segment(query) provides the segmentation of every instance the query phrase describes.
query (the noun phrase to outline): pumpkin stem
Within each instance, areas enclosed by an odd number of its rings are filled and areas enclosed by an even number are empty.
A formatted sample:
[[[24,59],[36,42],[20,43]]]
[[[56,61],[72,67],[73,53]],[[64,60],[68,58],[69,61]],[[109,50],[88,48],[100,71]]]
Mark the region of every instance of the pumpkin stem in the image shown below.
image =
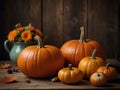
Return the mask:
[[[72,68],[72,64],[68,64],[68,69],[70,70],[74,70]]]
[[[106,67],[107,70],[110,65],[110,63],[107,63],[105,67]]]
[[[96,56],[96,49],[94,49],[92,53],[92,57],[91,55],[90,59],[97,59],[95,58]]]
[[[44,46],[44,44],[40,36],[37,35],[33,38],[38,41],[38,46],[39,48],[43,48]]]
[[[81,32],[80,37],[80,42],[83,43],[85,42],[85,38],[84,27],[80,27]]]

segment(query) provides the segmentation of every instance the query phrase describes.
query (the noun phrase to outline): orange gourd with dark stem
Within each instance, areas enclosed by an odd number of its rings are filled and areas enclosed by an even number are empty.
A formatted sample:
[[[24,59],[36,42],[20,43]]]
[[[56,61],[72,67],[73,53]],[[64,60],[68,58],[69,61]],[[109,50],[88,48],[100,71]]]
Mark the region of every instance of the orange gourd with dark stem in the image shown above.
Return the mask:
[[[97,72],[101,72],[105,74],[107,77],[108,81],[111,81],[116,79],[118,75],[118,74],[117,70],[113,67],[110,66],[110,63],[107,63],[106,66],[99,67],[97,71]]]
[[[58,77],[60,81],[66,84],[75,84],[79,82],[83,79],[83,74],[81,70],[75,67],[72,67],[72,64],[69,64],[67,68],[65,68],[61,69],[58,73]]]
[[[92,74],[96,72],[98,68],[105,65],[105,61],[101,58],[96,56],[95,53],[96,53],[96,49],[94,49],[91,57],[85,57],[79,62],[78,67],[83,73],[84,74],[84,78],[89,79]]]
[[[23,73],[29,77],[38,78],[43,78],[50,77],[54,75],[62,68],[63,68],[64,62],[64,58],[60,50],[60,49],[57,48],[57,47],[50,45],[44,45],[41,39],[39,38],[41,37],[36,36],[35,39],[37,39],[38,43],[38,47],[37,45],[31,46],[30,46],[26,48],[19,54],[17,62],[18,66],[18,67]]]
[[[96,48],[97,51],[96,56],[103,58],[105,61],[106,59],[106,53],[102,46],[96,41],[95,40],[85,39],[84,31],[84,27],[82,27],[80,28],[81,32],[80,39],[78,40],[71,40],[63,44],[63,47],[62,45],[61,50],[65,58],[65,65],[68,65],[70,62],[72,65],[77,67],[80,60],[86,56],[91,56],[91,54],[94,48]]]

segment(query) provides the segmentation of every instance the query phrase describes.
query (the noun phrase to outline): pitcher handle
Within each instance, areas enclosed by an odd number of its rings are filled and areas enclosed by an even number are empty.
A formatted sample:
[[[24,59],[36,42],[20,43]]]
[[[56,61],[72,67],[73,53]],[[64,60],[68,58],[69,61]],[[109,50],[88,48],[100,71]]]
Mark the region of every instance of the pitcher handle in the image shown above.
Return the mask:
[[[5,40],[4,43],[4,47],[5,49],[9,54],[10,50],[8,47],[8,43],[10,43],[9,40]]]

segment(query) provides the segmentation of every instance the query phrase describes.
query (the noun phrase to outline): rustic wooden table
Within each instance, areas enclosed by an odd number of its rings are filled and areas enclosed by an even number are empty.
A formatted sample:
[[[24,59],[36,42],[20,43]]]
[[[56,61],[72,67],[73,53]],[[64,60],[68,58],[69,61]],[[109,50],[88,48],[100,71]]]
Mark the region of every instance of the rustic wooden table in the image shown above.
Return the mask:
[[[97,89],[95,90],[102,89],[107,89],[105,90],[111,89],[115,89],[113,90],[118,89],[120,89],[120,73],[118,79],[112,82],[108,82],[104,87],[98,87],[92,86],[90,82],[87,80],[83,80],[79,83],[76,85],[70,85],[64,84],[61,82],[60,81],[54,82],[51,81],[51,78],[47,79],[35,79],[29,78],[26,76],[21,72],[15,72],[11,74],[9,74],[7,73],[7,69],[0,69],[0,79],[1,79],[5,76],[16,76],[18,77],[16,82],[6,84],[4,83],[0,83],[0,89],[58,89],[56,90],[61,89]],[[26,80],[30,80],[30,83],[26,82]],[[9,62],[7,63],[12,63],[10,62]],[[4,62],[0,62],[1,63],[2,63]]]

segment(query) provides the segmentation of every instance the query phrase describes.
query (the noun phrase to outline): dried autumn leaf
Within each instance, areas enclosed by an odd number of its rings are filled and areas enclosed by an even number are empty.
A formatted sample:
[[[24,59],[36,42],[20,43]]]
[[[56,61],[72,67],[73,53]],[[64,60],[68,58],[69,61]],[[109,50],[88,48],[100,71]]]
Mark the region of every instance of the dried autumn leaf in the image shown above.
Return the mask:
[[[12,71],[17,72],[19,72],[20,71],[18,67],[14,67],[13,66]]]
[[[56,76],[52,78],[51,81],[54,82],[58,81],[58,79],[59,81],[58,76]]]
[[[10,64],[9,63],[5,63],[0,65],[0,69],[6,69],[10,67]]]
[[[27,83],[31,83],[31,80],[29,79],[24,81]]]
[[[4,76],[2,80],[0,80],[0,82],[5,83],[9,83],[13,82],[17,80],[17,77],[15,76],[7,77],[9,76]]]

